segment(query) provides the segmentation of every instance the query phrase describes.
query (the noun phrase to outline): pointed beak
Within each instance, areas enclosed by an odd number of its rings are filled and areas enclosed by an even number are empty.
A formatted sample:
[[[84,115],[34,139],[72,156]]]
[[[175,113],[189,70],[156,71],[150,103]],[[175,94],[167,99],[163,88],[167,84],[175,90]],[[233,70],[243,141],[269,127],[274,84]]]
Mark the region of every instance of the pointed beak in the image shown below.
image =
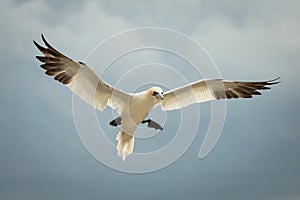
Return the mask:
[[[158,99],[164,100],[164,98],[163,94],[159,93],[158,93],[154,96]]]

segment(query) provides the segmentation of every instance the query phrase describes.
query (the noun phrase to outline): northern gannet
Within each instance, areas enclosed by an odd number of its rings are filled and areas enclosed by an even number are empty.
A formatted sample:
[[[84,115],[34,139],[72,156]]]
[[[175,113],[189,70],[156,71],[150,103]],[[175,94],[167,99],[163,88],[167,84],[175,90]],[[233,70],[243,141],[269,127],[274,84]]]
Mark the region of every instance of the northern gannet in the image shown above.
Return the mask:
[[[135,130],[140,123],[148,123],[148,127],[164,130],[159,124],[150,119],[144,119],[154,107],[160,105],[163,111],[179,109],[196,103],[200,103],[213,100],[237,98],[252,98],[253,95],[262,95],[258,90],[271,89],[268,86],[279,83],[278,78],[269,81],[253,82],[229,81],[220,79],[200,80],[184,86],[165,92],[160,87],[153,87],[146,91],[138,93],[128,93],[115,88],[111,86],[98,77],[94,71],[83,62],[77,62],[69,58],[52,47],[45,39],[43,35],[41,36],[46,48],[33,41],[35,45],[45,56],[36,56],[37,59],[42,62],[41,66],[49,76],[54,76],[54,79],[64,84],[83,100],[98,110],[102,111],[107,105],[114,109],[117,109],[120,116],[110,122],[110,125],[115,126],[120,125],[120,130],[116,139],[118,140],[117,149],[118,155],[124,160],[133,152],[134,144],[134,134]]]

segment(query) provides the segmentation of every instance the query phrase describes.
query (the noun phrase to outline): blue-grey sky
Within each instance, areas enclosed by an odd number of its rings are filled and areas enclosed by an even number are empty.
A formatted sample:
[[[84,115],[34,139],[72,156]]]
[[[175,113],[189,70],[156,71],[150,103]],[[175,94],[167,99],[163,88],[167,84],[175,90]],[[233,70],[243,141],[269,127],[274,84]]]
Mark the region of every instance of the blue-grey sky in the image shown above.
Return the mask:
[[[207,199],[257,199],[262,200],[273,199],[300,200],[300,122],[300,96],[297,77],[300,73],[300,25],[300,2],[291,0],[287,1],[239,1],[235,0],[215,1],[190,0],[184,1],[107,1],[36,1],[8,0],[1,3],[0,12],[1,37],[0,42],[1,70],[0,89],[1,93],[0,104],[0,198],[12,200],[19,199],[118,199]],[[216,63],[224,79],[253,80],[263,80],[281,76],[283,82],[261,96],[250,100],[228,101],[226,121],[221,138],[211,154],[203,160],[198,159],[198,151],[203,139],[205,132],[200,128],[194,142],[187,152],[171,166],[156,172],[138,175],[128,174],[115,171],[101,164],[89,154],[81,143],[74,126],[71,103],[71,92],[63,86],[46,77],[34,57],[39,54],[32,43],[32,39],[39,40],[40,34],[44,33],[50,42],[60,50],[76,60],[83,60],[88,53],[96,44],[121,31],[146,26],[156,26],[174,29],[185,33],[204,45]],[[202,116],[209,115],[209,109],[203,105]]]

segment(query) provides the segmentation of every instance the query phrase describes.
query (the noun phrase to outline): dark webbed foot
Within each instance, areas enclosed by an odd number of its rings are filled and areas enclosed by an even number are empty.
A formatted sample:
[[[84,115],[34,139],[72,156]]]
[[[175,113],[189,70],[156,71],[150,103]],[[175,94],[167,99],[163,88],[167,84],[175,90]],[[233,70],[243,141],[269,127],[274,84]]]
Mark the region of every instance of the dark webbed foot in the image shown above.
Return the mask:
[[[116,126],[121,125],[121,117],[117,117],[116,119],[112,120],[109,124],[112,126]]]
[[[161,125],[154,121],[150,119],[146,119],[148,120],[144,120],[140,123],[145,124],[143,123],[148,123],[148,125],[146,125],[150,128],[153,128],[157,130],[160,129],[158,130],[163,130],[163,127]]]

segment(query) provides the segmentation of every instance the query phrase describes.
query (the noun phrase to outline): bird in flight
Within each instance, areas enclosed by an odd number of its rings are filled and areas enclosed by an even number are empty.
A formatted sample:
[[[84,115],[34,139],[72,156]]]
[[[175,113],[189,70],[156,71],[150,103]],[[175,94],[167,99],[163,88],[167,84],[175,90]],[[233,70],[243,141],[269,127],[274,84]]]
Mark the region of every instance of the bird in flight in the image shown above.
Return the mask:
[[[96,74],[89,66],[82,62],[76,62],[55,49],[48,43],[43,35],[41,35],[43,42],[46,47],[42,47],[37,42],[33,41],[36,47],[44,55],[35,57],[44,64],[39,65],[44,69],[46,74],[65,85],[83,100],[96,109],[101,111],[108,105],[113,109],[117,109],[119,116],[108,124],[112,126],[120,126],[120,130],[116,138],[118,142],[117,147],[118,156],[122,157],[123,162],[133,151],[134,145],[134,133],[138,125],[146,123],[148,127],[159,130],[163,130],[162,126],[151,119],[144,119],[155,106],[160,106],[163,111],[180,109],[189,105],[213,100],[243,98],[252,98],[253,95],[261,95],[260,90],[270,89],[270,86],[279,83],[278,78],[268,81],[252,82],[230,81],[219,79],[201,80],[164,92],[160,87],[152,87],[145,91],[137,93],[127,93],[111,86],[96,75]]]

